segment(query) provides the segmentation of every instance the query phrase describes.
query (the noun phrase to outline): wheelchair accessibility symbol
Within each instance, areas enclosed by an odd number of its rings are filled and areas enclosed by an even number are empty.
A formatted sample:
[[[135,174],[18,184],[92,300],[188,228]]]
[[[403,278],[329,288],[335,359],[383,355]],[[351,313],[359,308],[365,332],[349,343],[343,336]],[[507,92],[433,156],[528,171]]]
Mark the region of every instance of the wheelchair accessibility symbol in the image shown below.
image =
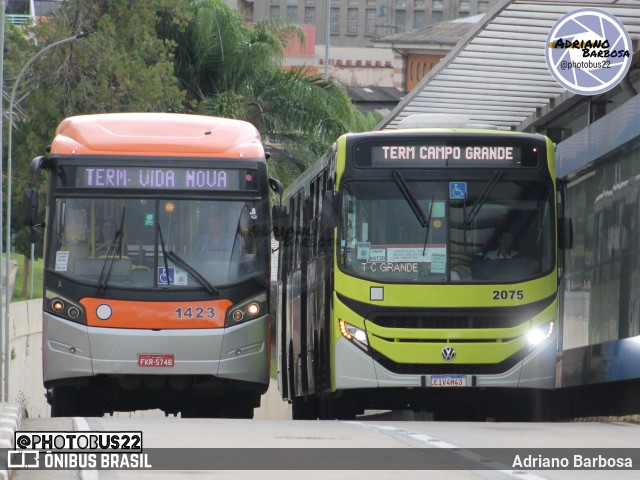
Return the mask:
[[[159,268],[158,269],[158,284],[173,284],[174,282],[174,268],[170,267],[168,270],[168,282],[167,279],[167,272],[166,268],[162,267],[161,267]]]
[[[467,182],[449,182],[449,194],[450,199],[465,199],[467,195]]]

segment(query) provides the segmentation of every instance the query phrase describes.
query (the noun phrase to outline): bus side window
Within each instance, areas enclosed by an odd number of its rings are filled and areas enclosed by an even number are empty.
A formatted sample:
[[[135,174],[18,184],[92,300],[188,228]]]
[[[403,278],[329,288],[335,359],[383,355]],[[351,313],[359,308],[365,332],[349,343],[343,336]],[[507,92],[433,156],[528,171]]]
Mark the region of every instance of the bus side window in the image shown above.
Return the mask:
[[[83,209],[69,209],[66,219],[62,239],[63,243],[67,245],[79,245],[87,242],[87,234],[88,228],[86,216],[86,211]]]
[[[69,208],[66,213],[61,234],[60,250],[69,252],[64,271],[73,271],[75,260],[82,258],[88,258],[90,255],[90,249],[87,234],[88,230],[87,213],[86,209]]]
[[[297,245],[297,233],[296,235],[298,212],[298,195],[293,195],[290,200],[290,204],[289,208],[290,210],[290,234],[289,238],[290,252],[290,267],[289,272],[292,272],[296,270],[298,264]]]

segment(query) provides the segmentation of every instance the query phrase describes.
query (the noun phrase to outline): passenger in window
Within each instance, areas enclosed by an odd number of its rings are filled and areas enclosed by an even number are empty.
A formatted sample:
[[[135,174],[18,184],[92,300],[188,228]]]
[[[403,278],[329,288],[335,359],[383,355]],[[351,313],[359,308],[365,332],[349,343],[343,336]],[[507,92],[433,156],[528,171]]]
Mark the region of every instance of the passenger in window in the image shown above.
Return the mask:
[[[117,229],[116,222],[112,219],[108,218],[104,220],[104,221],[99,232],[98,233],[98,237],[96,243],[96,256],[106,255],[115,238]]]
[[[384,233],[385,239],[384,243],[394,245],[398,245],[416,243],[415,232],[416,228],[421,228],[419,224],[413,224],[411,219],[407,220],[407,211],[402,207],[396,204],[387,209],[387,214],[383,217],[378,214],[378,219],[385,219]]]
[[[72,209],[70,208],[66,215],[65,224],[61,239],[60,250],[69,252],[67,261],[64,267],[61,271],[74,271],[76,260],[90,257],[90,252],[87,234],[88,230],[87,225],[87,217],[85,209]]]
[[[85,210],[81,209],[76,209],[74,210],[70,210],[66,220],[66,223],[63,234],[63,244],[67,246],[74,246],[86,244],[87,240],[87,223]]]

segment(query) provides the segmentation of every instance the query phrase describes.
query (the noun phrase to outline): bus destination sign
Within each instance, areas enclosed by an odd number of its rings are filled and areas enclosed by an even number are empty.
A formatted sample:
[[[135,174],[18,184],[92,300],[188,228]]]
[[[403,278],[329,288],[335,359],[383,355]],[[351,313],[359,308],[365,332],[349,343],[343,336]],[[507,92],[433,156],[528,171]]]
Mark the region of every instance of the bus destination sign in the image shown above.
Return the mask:
[[[371,152],[374,163],[381,162],[410,161],[505,161],[515,163],[520,163],[521,155],[521,148],[513,145],[453,145],[449,144],[445,145],[413,145],[386,145],[374,146]]]
[[[81,188],[112,189],[116,188],[141,189],[196,190],[240,190],[240,176],[251,175],[244,170],[233,169],[173,168],[117,167],[109,167],[83,166],[77,168],[75,187]],[[251,178],[247,178],[243,185],[252,183]]]

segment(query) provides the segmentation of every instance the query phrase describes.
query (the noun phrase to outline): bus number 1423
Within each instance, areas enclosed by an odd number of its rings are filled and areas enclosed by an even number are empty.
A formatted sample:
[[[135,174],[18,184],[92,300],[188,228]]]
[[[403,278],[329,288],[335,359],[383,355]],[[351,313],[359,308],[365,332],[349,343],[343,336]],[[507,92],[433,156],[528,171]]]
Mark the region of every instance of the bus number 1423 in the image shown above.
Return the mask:
[[[214,318],[215,314],[215,310],[214,307],[179,307],[174,310],[178,319],[182,319],[184,318],[189,319],[196,318],[194,319],[205,318]]]
[[[493,290],[493,300],[511,300],[515,299],[520,300],[524,299],[524,294],[523,290]]]

